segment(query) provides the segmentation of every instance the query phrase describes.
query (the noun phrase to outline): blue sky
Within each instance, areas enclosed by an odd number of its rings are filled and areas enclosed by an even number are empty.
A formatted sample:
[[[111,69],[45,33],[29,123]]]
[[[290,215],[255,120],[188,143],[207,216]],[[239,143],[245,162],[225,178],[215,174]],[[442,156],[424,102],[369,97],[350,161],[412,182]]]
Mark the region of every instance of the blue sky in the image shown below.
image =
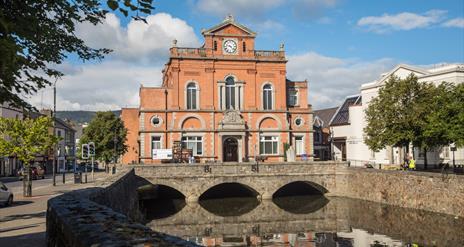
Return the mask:
[[[339,105],[347,95],[358,93],[360,84],[377,79],[381,73],[390,70],[398,63],[427,66],[445,63],[464,63],[464,0],[446,1],[359,1],[337,0],[161,0],[154,2],[156,8],[149,18],[149,24],[137,23],[117,13],[108,15],[104,23],[96,27],[89,24],[78,25],[77,34],[93,47],[108,47],[115,51],[104,60],[82,63],[71,57],[65,64],[58,66],[67,74],[58,82],[58,110],[107,110],[138,105],[138,91],[140,84],[154,86],[160,83],[162,66],[166,62],[172,39],[178,39],[180,46],[197,47],[202,44],[201,29],[211,27],[220,22],[228,13],[233,14],[236,20],[257,32],[256,49],[277,50],[280,43],[284,42],[288,60],[287,69],[289,79],[308,79],[310,88],[310,103],[317,109]],[[48,108],[51,104],[50,89],[46,89],[30,99],[35,106]]]

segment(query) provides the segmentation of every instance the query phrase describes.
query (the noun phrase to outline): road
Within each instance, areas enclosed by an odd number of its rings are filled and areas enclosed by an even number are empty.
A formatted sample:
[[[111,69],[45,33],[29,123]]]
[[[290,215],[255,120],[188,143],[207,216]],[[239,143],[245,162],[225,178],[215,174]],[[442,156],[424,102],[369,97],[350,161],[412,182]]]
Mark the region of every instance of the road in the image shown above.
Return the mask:
[[[38,180],[33,180],[32,189],[32,197],[22,197],[22,182],[15,178],[0,178],[0,179],[7,187],[11,189],[14,194],[14,202],[12,206],[8,207],[0,207],[0,247],[25,247],[33,246],[42,247],[46,246],[45,241],[46,219],[46,209],[48,199],[66,192],[74,190],[93,186],[92,180],[90,174],[88,176],[88,184],[73,184],[73,174],[69,172],[66,176],[65,184],[62,183],[62,176],[57,176],[56,181],[56,186],[52,186],[52,180],[50,175],[44,179]],[[95,180],[100,180],[108,176],[104,172],[95,173]]]

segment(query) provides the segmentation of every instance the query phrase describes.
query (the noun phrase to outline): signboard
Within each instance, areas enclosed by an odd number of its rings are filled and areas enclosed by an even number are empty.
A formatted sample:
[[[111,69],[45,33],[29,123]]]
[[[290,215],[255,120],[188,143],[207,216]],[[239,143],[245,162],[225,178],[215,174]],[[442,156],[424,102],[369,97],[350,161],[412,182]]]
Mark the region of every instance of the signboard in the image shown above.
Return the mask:
[[[173,155],[172,149],[153,149],[152,152],[153,152],[152,159],[156,160],[167,159],[172,159],[172,153]]]

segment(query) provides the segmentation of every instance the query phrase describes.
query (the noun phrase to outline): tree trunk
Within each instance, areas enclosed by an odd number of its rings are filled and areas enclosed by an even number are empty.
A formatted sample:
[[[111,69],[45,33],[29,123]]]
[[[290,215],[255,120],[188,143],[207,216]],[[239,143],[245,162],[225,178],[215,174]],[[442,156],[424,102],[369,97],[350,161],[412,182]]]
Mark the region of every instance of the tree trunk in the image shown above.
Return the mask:
[[[32,195],[32,172],[31,165],[29,164],[25,166],[25,172],[23,176],[23,196],[26,197],[31,197]]]
[[[427,170],[428,163],[427,156],[427,148],[424,148],[424,170]]]

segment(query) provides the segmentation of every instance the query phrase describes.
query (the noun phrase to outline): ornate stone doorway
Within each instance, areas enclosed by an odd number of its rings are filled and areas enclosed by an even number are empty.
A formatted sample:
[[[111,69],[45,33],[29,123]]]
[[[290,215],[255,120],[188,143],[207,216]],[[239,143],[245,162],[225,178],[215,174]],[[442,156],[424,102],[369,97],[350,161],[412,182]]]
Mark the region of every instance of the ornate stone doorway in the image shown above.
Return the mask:
[[[238,146],[238,142],[236,138],[232,137],[229,137],[225,139],[223,143],[223,161],[226,162],[237,162],[239,161]]]

